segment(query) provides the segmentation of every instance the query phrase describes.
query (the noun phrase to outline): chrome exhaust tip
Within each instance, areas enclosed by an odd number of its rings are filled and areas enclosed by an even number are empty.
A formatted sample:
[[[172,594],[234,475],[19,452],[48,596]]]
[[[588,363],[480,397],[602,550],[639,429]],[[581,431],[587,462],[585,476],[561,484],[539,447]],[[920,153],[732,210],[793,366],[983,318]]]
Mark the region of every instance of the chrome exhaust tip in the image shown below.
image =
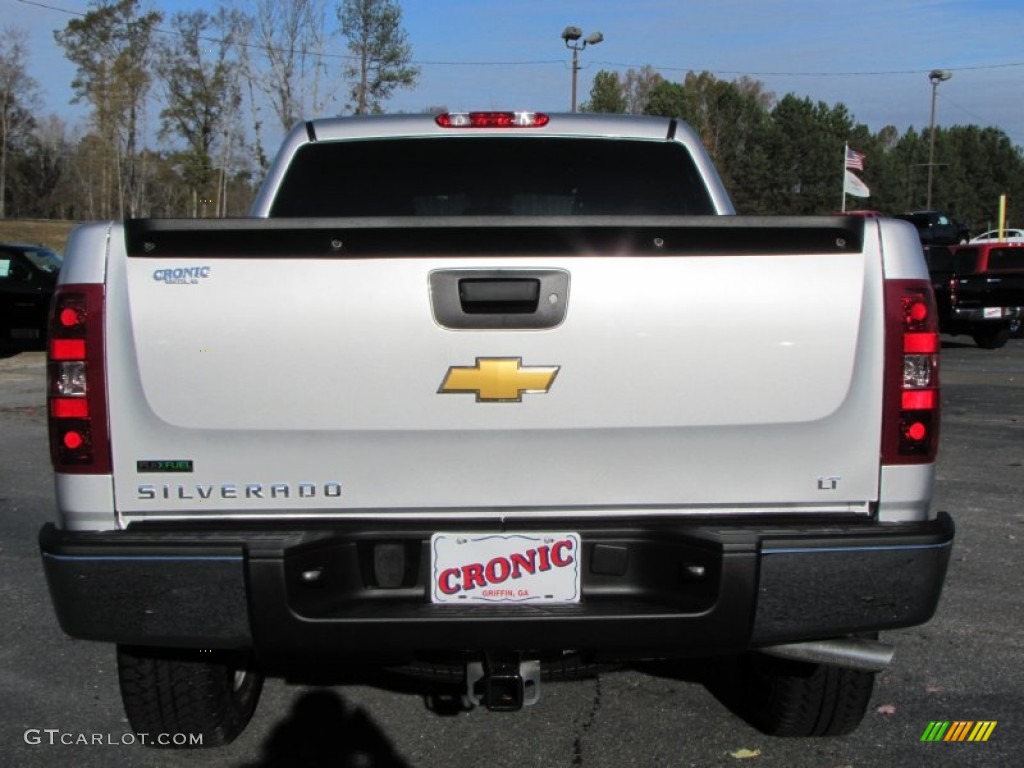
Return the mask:
[[[873,639],[861,638],[842,638],[837,639],[805,642],[764,647],[756,650],[761,653],[781,658],[814,663],[820,663],[872,672],[882,671],[890,665],[894,654],[894,647]]]

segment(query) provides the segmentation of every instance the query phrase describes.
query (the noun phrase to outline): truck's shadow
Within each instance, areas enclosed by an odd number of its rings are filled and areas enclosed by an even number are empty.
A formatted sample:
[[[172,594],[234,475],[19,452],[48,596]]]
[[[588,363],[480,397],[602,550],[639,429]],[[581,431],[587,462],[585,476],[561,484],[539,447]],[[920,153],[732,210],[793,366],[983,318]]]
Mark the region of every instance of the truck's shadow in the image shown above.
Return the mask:
[[[713,657],[708,659],[694,660],[675,660],[653,661],[635,666],[637,670],[651,676],[693,684],[700,685],[726,709],[737,717],[756,727],[749,719],[744,707],[745,695],[742,682],[737,673],[738,668],[734,657]]]
[[[287,718],[278,724],[264,741],[262,755],[256,762],[246,763],[239,768],[321,768],[412,768],[399,754],[378,724],[364,711],[347,704],[344,698],[331,688],[318,688],[304,693],[295,703]],[[740,698],[736,680],[730,672],[734,667],[727,659],[697,661],[687,660],[636,663],[625,667],[650,676],[704,686],[715,699],[733,714],[746,719],[737,702]],[[364,673],[349,672],[329,681],[329,685],[366,684],[403,695],[423,696],[430,690],[440,695],[432,698],[429,708],[438,716],[455,715],[463,712],[456,689],[428,685],[412,677],[384,672]],[[313,684],[300,673],[286,676],[291,684]]]
[[[264,741],[261,758],[244,764],[238,768],[319,768],[412,768],[399,754],[377,722],[365,712],[350,705],[335,689],[322,687],[302,693],[285,720],[278,723]],[[322,669],[318,678],[306,677],[300,669],[284,676],[291,685],[369,685],[398,694],[424,697],[430,710],[440,717],[460,715],[466,711],[459,693],[460,687],[425,682],[415,677],[383,671],[346,671],[324,678]],[[616,668],[631,669],[652,676],[705,685],[713,696],[731,710],[732,701],[718,676],[720,666],[714,663],[687,661],[637,663]]]
[[[392,744],[374,721],[362,711],[349,708],[342,697],[332,690],[318,689],[302,695],[294,705],[287,719],[276,726],[264,743],[262,756],[257,762],[244,764],[243,768],[318,768],[325,765],[334,768],[409,768],[408,764],[396,753]]]

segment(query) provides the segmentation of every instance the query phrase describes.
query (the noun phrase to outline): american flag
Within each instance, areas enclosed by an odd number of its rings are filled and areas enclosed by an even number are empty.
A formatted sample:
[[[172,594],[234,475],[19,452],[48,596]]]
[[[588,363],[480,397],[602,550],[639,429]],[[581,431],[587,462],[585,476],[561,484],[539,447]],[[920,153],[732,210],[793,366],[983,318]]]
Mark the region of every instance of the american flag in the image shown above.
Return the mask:
[[[846,150],[846,168],[853,170],[864,170],[864,163],[865,155],[847,147]]]

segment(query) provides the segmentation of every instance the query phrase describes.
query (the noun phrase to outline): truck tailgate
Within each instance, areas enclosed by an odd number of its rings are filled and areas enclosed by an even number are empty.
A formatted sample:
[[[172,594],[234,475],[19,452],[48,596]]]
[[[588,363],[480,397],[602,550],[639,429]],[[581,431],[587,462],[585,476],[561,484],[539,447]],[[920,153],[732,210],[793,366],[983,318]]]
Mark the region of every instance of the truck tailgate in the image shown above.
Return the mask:
[[[964,309],[992,307],[1024,307],[1024,271],[990,271],[988,272],[957,276],[956,292],[958,299],[958,306]]]
[[[831,218],[796,224],[739,219],[657,228],[451,228],[398,235],[370,229],[331,235],[323,256],[294,232],[291,251],[274,250],[289,238],[284,230],[254,222],[225,231],[128,231],[130,257],[112,242],[107,297],[108,355],[124,361],[109,365],[115,492],[125,521],[141,517],[400,514],[569,516],[583,514],[864,512],[878,494],[882,330],[878,240],[840,229]],[[486,311],[457,330],[438,320],[437,273],[488,281],[492,275],[526,275],[565,274],[565,291],[537,297],[565,311],[550,328],[489,327]],[[502,391],[489,391],[488,367],[505,370]]]

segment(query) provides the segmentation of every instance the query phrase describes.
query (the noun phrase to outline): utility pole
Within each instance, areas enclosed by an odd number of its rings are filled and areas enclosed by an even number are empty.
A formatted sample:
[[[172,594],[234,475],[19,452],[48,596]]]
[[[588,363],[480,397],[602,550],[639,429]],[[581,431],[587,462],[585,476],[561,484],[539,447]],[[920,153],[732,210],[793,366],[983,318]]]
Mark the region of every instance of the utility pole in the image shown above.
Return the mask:
[[[949,80],[952,76],[952,72],[941,70],[934,70],[929,73],[929,79],[932,85],[930,129],[930,143],[928,169],[927,188],[926,210],[932,210],[932,192],[935,142],[935,124],[937,87],[942,82]]]
[[[574,114],[577,110],[577,78],[580,67],[578,57],[579,51],[585,49],[588,44],[595,45],[603,41],[603,36],[601,32],[595,32],[583,38],[583,31],[579,27],[568,26],[563,31],[561,36],[565,43],[566,47],[573,51],[572,66],[572,83],[571,110]]]

